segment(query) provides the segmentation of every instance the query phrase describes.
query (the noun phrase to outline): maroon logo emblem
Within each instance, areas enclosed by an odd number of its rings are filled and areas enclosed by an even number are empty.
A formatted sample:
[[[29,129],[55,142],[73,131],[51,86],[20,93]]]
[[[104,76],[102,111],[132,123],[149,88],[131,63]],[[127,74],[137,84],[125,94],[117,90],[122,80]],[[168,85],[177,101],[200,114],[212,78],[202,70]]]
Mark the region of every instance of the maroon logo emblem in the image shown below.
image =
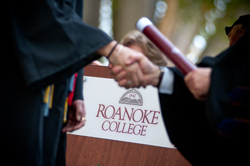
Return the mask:
[[[142,106],[143,104],[143,100],[142,96],[137,90],[133,89],[131,90],[129,90],[125,93],[124,93],[119,102],[120,103],[124,104],[137,105]]]

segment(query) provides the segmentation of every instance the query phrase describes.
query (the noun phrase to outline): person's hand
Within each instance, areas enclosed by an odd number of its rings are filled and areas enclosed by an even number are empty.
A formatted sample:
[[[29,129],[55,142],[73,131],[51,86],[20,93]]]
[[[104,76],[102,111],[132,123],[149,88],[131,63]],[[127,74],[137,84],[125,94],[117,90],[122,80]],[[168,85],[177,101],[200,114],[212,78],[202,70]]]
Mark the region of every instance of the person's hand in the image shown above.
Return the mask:
[[[146,86],[146,84],[144,76],[138,63],[135,60],[133,63],[127,64],[126,63],[130,57],[145,57],[142,53],[135,51],[127,47],[119,46],[123,48],[122,49],[119,54],[120,55],[112,54],[112,56],[110,58],[110,64],[112,64],[114,66],[120,66],[126,73],[127,74],[123,76],[126,78],[126,82],[124,81],[123,85],[125,88],[138,87],[142,86]]]
[[[143,77],[143,74],[138,64],[136,63],[131,63],[130,65],[126,65],[125,62],[130,56],[138,55],[139,56],[144,56],[143,54],[135,51],[131,49],[120,44],[117,44],[117,42],[113,41],[101,48],[96,51],[99,54],[104,56],[108,58],[111,65],[112,64],[114,66],[120,65],[126,72],[126,76],[127,80],[126,85],[127,83],[126,88],[133,87],[138,87],[145,84]]]
[[[206,68],[202,68],[200,67],[190,72],[184,77],[184,81],[189,90],[193,95],[196,99],[201,100],[206,100],[207,95],[210,85],[211,73],[212,69],[208,67]]]
[[[129,66],[130,65],[136,63],[138,63],[141,70],[142,70],[143,74],[144,84],[139,85],[145,87],[147,86],[145,85],[150,85],[157,86],[159,82],[160,71],[158,66],[154,65],[147,57],[142,54],[134,54],[136,55],[131,55],[125,60],[125,64]],[[124,69],[123,71],[123,67],[118,65],[118,66],[109,65],[110,70],[111,68],[111,73],[113,74],[116,81],[118,82],[119,86],[123,86],[127,88],[127,76],[126,78],[127,73]],[[134,86],[129,86],[130,88]]]
[[[69,108],[68,117],[65,127],[63,127],[62,132],[71,132],[75,130],[79,129],[83,126],[85,125],[86,121],[85,117],[86,115],[85,107],[84,102],[83,100],[76,100],[72,102],[72,107]]]

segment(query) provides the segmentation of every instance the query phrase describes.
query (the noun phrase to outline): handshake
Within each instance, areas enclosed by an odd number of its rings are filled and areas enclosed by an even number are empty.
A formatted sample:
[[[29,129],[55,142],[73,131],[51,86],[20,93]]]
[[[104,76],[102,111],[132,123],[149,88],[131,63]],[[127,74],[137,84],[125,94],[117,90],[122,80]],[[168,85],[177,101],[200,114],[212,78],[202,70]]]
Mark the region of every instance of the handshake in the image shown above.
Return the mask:
[[[150,85],[156,86],[158,85],[160,81],[161,71],[159,67],[154,64],[142,53],[134,50],[130,48],[124,46],[114,41],[112,41],[107,45],[98,50],[97,53],[98,53],[105,56],[109,59],[110,64],[109,65],[110,70],[111,68],[111,73],[113,74],[116,81],[118,82],[119,86],[121,86],[126,88],[143,87],[147,87],[145,86]]]
[[[160,68],[149,60],[147,56],[140,51],[134,51],[138,49],[132,49],[132,47],[126,47],[113,41],[112,42],[100,49],[96,52],[105,56],[109,59],[110,64],[109,65],[111,72],[114,76],[115,80],[117,81],[120,86],[127,88],[141,87],[146,87],[147,85],[151,85],[157,87],[161,84],[163,73]],[[183,81],[189,90],[193,95],[195,99],[202,100],[207,100],[206,99],[210,85],[210,80],[212,70],[209,66],[205,68],[199,67],[194,70],[186,74]]]

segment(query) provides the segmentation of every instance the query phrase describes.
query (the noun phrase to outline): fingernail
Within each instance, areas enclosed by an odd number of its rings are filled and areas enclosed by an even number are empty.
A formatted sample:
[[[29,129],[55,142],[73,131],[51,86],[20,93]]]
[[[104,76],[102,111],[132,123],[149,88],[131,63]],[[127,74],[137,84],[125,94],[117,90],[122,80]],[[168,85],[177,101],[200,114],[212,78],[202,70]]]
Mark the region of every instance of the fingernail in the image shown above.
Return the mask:
[[[78,121],[80,121],[82,117],[79,115],[77,118]]]

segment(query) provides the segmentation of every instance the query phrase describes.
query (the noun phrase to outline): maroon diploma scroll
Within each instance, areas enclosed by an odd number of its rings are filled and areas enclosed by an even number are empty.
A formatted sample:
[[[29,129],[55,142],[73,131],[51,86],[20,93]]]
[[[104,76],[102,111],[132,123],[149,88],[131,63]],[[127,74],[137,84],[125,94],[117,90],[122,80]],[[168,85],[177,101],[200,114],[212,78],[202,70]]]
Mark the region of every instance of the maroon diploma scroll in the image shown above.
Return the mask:
[[[196,69],[196,66],[188,60],[178,48],[174,46],[174,44],[165,37],[153,24],[148,18],[143,17],[139,19],[136,24],[137,29],[146,35],[161,51],[165,54],[167,58],[171,60],[181,72],[185,75],[189,72]]]

